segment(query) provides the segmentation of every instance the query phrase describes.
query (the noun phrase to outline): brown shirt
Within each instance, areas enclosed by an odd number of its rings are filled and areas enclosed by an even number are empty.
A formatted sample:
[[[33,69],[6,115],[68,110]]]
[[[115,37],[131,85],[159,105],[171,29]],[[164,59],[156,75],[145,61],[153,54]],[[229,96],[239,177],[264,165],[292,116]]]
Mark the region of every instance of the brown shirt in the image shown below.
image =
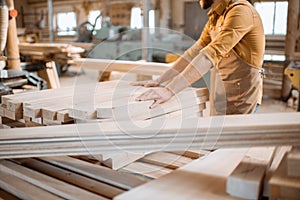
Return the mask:
[[[232,49],[248,64],[256,68],[261,68],[265,45],[265,37],[262,23],[259,15],[252,5],[245,0],[221,0],[220,4],[218,4],[216,8],[210,10],[208,14],[209,19],[203,30],[202,34],[196,44],[186,51],[185,55],[192,59],[200,53],[198,52],[203,52],[216,67],[221,60],[221,59],[229,53]],[[215,31],[219,33],[212,40],[211,33]],[[238,2],[244,2],[241,4]]]

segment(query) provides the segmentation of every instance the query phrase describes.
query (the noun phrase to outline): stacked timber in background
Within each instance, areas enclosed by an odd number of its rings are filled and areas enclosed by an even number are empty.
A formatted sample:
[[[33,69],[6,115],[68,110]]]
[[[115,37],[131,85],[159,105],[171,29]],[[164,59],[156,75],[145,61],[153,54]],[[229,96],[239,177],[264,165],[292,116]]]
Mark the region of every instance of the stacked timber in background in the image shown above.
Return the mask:
[[[30,58],[33,62],[36,61],[41,61],[46,62],[55,61],[59,63],[63,66],[67,64],[73,64],[73,60],[77,58],[80,58],[81,56],[85,51],[83,48],[73,46],[69,44],[53,43],[36,43],[32,44],[28,43],[20,43],[19,46],[20,54],[21,54]]]
[[[275,99],[281,99],[282,95],[283,82],[284,78],[284,70],[286,66],[286,62],[280,61],[265,61],[263,65],[263,67],[265,71],[265,76],[263,80],[263,92],[264,96]]]
[[[164,104],[153,109],[148,108],[154,101],[140,102],[136,102],[134,97],[149,89],[141,87],[131,86],[129,82],[121,81],[113,81],[104,83],[86,84],[80,85],[73,87],[22,93],[11,95],[3,96],[2,100],[0,116],[8,118],[12,120],[23,120],[26,124],[47,125],[71,123],[75,120],[86,120],[107,119],[126,120],[130,119],[139,120],[144,120],[163,116],[171,118],[182,117],[190,117],[201,116],[202,112],[205,108],[205,104],[208,99],[208,91],[206,88],[200,89],[189,88],[183,91]]]

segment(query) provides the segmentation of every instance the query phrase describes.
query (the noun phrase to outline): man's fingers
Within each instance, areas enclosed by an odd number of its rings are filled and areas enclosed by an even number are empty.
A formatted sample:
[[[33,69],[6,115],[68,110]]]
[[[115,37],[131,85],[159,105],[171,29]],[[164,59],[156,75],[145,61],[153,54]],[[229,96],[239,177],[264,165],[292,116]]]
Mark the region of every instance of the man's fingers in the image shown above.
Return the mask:
[[[159,98],[161,97],[157,94],[156,93],[156,92],[152,90],[149,90],[147,91],[136,98],[137,101],[141,101],[154,100]]]
[[[160,104],[164,102],[161,100],[154,100],[154,103],[148,108],[152,109],[156,107]]]
[[[145,81],[141,81],[139,82],[131,82],[130,85],[135,86],[144,86],[146,84]]]

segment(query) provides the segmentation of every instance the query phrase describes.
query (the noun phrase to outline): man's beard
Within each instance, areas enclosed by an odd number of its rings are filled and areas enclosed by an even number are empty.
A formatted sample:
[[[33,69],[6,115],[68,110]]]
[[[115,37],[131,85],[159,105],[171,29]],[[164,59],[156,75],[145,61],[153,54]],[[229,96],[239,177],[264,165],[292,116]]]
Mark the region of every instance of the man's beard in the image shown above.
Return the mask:
[[[210,7],[212,6],[210,5],[212,5],[214,0],[200,0],[200,7],[205,10],[206,9]]]

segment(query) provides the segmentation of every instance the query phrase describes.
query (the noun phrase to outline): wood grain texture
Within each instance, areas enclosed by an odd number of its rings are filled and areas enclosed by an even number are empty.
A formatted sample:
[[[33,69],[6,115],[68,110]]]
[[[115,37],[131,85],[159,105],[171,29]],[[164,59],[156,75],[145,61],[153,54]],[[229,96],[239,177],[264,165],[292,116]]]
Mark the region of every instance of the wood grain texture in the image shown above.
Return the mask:
[[[62,156],[64,157],[57,157],[41,158],[42,160],[46,162],[62,168],[68,169],[77,173],[88,177],[93,178],[102,182],[110,184],[123,189],[128,190],[133,188],[144,183],[145,182],[141,180],[127,175],[123,173],[108,169],[108,168],[100,166],[101,165],[96,165],[70,157],[66,157]]]
[[[14,175],[23,180],[52,193],[63,198],[68,199],[100,199],[102,198],[92,193],[66,183],[45,175],[29,169],[9,161],[2,160],[0,163],[0,170],[9,174]]]
[[[270,164],[271,164],[275,148],[276,147],[270,147],[268,148],[252,148],[248,151],[243,159],[227,179],[227,183],[226,190],[230,195],[242,198],[249,199],[260,199],[265,175],[266,171]]]
[[[196,160],[166,175],[120,195],[113,199],[118,200],[129,199],[133,200],[138,199],[143,199],[147,200],[154,199],[160,200],[167,199],[182,200],[180,199],[199,200],[205,200],[210,199],[219,200],[229,199],[227,200],[240,199],[226,194],[226,179],[243,158],[248,149],[242,149],[229,149],[217,150],[209,155]],[[221,161],[222,159],[222,165],[215,165]]]
[[[122,150],[132,152],[171,151],[178,151],[206,149],[212,148],[227,147],[271,146],[278,145],[295,145],[299,144],[300,136],[299,130],[300,113],[292,113],[284,114],[280,114],[241,115],[203,118],[193,118],[185,120],[180,119],[173,120],[171,119],[163,121],[159,120],[145,121],[140,121],[141,123],[134,121],[103,122],[97,123],[69,125],[63,126],[43,127],[19,129],[15,130],[0,130],[1,139],[0,142],[0,155],[2,158],[35,156],[40,155],[49,156],[58,153],[68,155],[93,155]]]
[[[288,153],[287,158],[287,172],[288,176],[295,177],[296,177],[300,178],[300,148],[298,147],[294,147],[291,152]]]
[[[271,200],[276,199],[299,199],[300,195],[300,178],[291,177],[287,176],[287,157],[285,154],[285,156],[280,164],[278,168],[272,176],[269,183],[270,185],[270,198]]]

